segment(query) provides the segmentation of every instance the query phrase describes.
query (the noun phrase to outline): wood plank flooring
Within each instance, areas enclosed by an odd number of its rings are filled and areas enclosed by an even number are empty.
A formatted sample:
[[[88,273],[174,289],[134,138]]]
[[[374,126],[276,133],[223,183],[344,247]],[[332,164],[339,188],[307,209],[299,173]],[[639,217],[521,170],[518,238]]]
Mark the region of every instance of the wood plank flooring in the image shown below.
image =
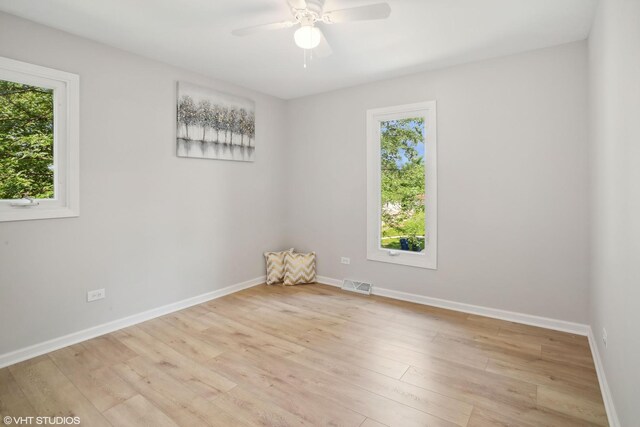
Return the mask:
[[[607,426],[607,420],[587,339],[579,336],[373,296],[367,297],[316,284],[295,287],[259,286],[78,344],[0,370],[0,419],[9,416],[78,416],[85,426],[350,426],[359,427],[410,426]]]

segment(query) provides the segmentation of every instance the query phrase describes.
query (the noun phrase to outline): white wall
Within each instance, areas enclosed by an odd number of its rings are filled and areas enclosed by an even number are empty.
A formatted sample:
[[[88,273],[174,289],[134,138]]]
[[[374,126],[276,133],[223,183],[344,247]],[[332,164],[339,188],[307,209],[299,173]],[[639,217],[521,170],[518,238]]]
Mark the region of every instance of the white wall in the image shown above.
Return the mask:
[[[287,204],[289,244],[300,249],[317,251],[319,274],[339,279],[346,277],[373,281],[375,286],[445,299],[583,323],[587,322],[588,294],[588,178],[586,42],[582,42],[420,74],[289,101],[288,199]],[[366,201],[365,110],[427,100],[438,101],[439,269],[435,271],[366,260]],[[351,266],[340,265],[340,256],[351,257]]]
[[[640,418],[638,387],[640,380],[640,224],[640,85],[640,2],[636,0],[608,0],[601,2],[589,41],[590,95],[590,130],[592,146],[592,202],[593,220],[591,225],[592,243],[592,264],[591,320],[621,425],[626,426],[638,425]],[[603,327],[607,329],[608,345],[606,349],[601,340]]]
[[[232,86],[4,14],[0,14],[0,55],[79,74],[81,78],[81,212],[80,218],[0,223],[0,354],[66,334],[263,275],[262,250],[281,248],[283,231],[281,199],[283,172],[277,165],[284,152],[285,105],[281,100]],[[178,79],[253,98],[256,102],[258,148],[255,163],[249,163],[177,158],[175,154],[175,92]],[[102,302],[86,303],[86,290],[105,287],[107,296]]]

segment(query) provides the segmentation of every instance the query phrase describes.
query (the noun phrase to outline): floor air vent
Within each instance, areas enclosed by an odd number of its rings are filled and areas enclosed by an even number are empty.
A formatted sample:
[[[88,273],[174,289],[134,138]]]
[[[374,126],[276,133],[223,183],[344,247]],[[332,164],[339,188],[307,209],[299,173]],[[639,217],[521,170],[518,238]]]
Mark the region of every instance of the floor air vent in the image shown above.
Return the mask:
[[[350,291],[367,295],[370,295],[372,290],[372,284],[363,282],[355,281],[347,279],[343,280],[342,290]]]

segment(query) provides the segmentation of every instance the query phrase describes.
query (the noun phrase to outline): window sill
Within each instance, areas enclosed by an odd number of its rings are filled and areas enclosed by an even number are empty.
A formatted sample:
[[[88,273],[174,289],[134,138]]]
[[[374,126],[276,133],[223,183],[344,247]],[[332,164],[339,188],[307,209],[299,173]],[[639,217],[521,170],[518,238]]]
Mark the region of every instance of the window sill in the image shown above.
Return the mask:
[[[17,207],[10,210],[4,210],[0,211],[0,222],[22,221],[29,220],[51,219],[62,218],[79,217],[79,211],[66,207],[53,207],[49,208],[43,207]]]
[[[369,260],[388,263],[415,267],[427,269],[437,270],[437,261],[435,254],[421,253],[402,251],[395,251],[376,249],[378,250],[370,250],[367,255],[367,259]],[[390,253],[395,253],[395,255],[391,255]]]

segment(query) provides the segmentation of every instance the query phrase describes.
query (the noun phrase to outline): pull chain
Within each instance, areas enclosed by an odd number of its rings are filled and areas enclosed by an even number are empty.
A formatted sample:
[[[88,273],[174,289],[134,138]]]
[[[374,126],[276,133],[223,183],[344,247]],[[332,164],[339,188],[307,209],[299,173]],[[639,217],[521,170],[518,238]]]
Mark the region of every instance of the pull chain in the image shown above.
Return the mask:
[[[305,70],[307,67],[307,51],[309,51],[309,60],[311,61],[313,58],[313,50],[311,49],[303,49],[304,53],[304,62],[303,66]],[[309,45],[312,45],[312,34],[313,33],[309,32]]]
[[[312,61],[313,59],[313,50],[311,49],[303,49],[303,55],[304,59],[303,68],[307,68],[308,61]],[[307,59],[307,54],[308,56],[308,60]]]

